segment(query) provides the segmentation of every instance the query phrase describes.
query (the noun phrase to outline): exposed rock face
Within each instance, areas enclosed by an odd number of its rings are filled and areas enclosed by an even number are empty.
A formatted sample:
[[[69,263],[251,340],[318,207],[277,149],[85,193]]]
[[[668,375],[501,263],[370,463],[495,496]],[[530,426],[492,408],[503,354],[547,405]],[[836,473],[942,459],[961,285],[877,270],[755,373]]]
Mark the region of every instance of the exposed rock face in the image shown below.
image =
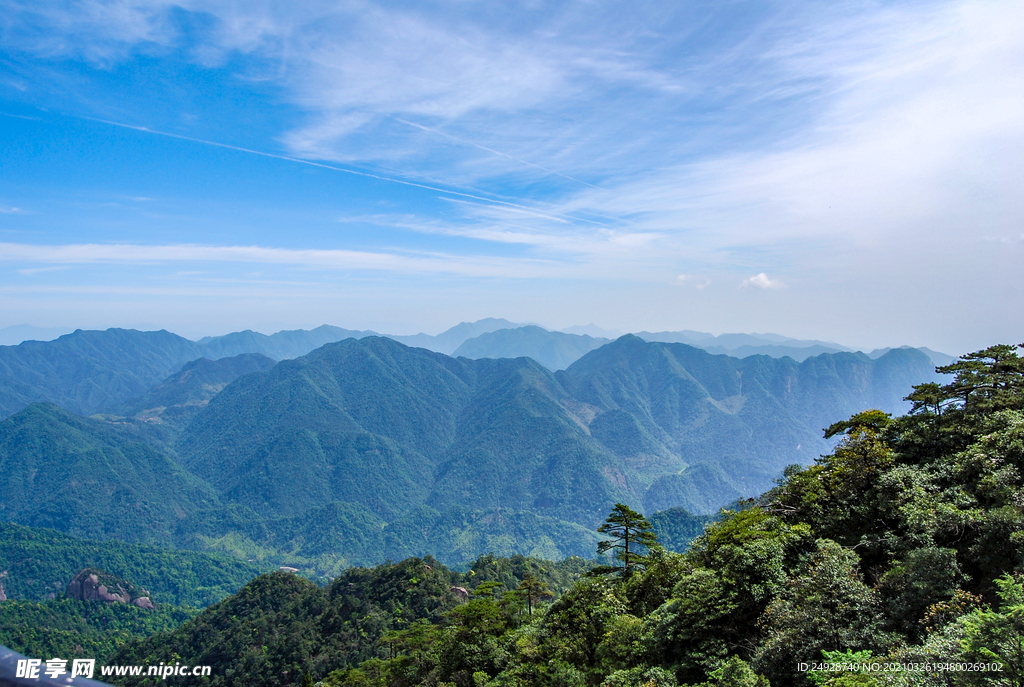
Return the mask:
[[[0,602],[3,602],[7,600],[7,599],[3,585],[2,580],[0,580]]]
[[[451,586],[450,589],[460,600],[468,600],[470,595],[467,589],[463,587],[455,586]]]
[[[87,601],[99,601],[111,603],[130,603],[141,608],[152,609],[154,606],[147,591],[143,589],[138,589],[135,585],[97,569],[85,568],[74,576],[67,587],[66,594],[71,598]]]

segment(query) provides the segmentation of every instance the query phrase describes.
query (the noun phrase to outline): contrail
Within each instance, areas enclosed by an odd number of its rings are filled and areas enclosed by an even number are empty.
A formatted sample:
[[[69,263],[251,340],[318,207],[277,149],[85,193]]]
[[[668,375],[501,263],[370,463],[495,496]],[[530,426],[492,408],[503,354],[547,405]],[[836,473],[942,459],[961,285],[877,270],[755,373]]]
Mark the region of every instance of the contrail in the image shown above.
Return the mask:
[[[4,112],[0,112],[0,115],[15,118],[23,119],[33,121],[42,121],[38,118],[29,116],[15,114]]]
[[[153,129],[145,127],[80,115],[74,115],[79,118],[108,125],[225,149],[302,164],[406,186],[424,189],[439,193],[467,198],[487,203],[508,207],[565,223],[574,222],[583,222],[603,226],[601,222],[554,213],[547,213],[524,205],[418,183],[311,161],[232,145]]]
[[[592,184],[531,162],[510,155],[487,147],[423,125],[396,117],[392,117],[396,121],[421,130],[454,140],[465,145],[471,146],[508,159],[543,171],[592,188],[600,188]]]

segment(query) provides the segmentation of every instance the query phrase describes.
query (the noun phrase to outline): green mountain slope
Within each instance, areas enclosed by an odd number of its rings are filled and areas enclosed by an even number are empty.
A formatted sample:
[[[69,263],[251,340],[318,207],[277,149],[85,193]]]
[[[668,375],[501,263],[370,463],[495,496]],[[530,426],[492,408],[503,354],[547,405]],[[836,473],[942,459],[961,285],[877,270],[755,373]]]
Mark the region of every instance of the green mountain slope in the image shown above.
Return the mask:
[[[480,509],[534,510],[546,516],[588,524],[600,516],[601,504],[637,497],[627,485],[620,460],[588,435],[586,424],[570,410],[577,405],[551,372],[528,358],[474,361],[478,383],[474,395],[459,417],[458,431],[446,451],[427,503],[441,510],[458,506]]]
[[[201,348],[193,342],[165,331],[151,332],[117,329],[103,331],[77,331],[49,342],[28,341],[16,346],[0,346],[0,417],[6,417],[35,402],[53,402],[73,412],[87,415],[144,393],[187,362],[201,356]]]
[[[619,501],[650,512],[680,507],[698,515],[769,488],[787,464],[808,463],[831,447],[820,431],[837,419],[872,406],[898,412],[911,385],[934,378],[927,356],[913,349],[895,349],[875,360],[858,353],[827,354],[797,361],[759,356],[737,359],[678,344],[647,342],[630,334],[591,352],[563,371],[552,372],[530,358],[472,360],[447,356],[380,337],[350,338],[263,370],[271,361],[251,356],[191,363],[135,402],[140,409],[184,407],[178,428],[157,435],[157,422],[102,422],[74,416],[53,406],[36,405],[0,424],[0,517],[35,526],[50,526],[84,536],[159,542],[226,552],[278,564],[293,561],[322,575],[348,564],[429,553],[459,563],[484,550],[552,556],[576,554],[607,509]],[[253,368],[213,395],[224,380]]]
[[[29,657],[61,657],[71,661],[76,658],[95,658],[101,664],[131,639],[147,637],[155,633],[171,631],[198,614],[195,608],[179,608],[161,605],[154,609],[144,609],[123,603],[109,604],[62,598],[41,602],[11,601],[0,604],[0,644]]]
[[[169,541],[177,521],[198,509],[214,507],[219,501],[214,491],[168,456],[146,445],[128,440],[102,422],[72,415],[52,404],[35,404],[0,423],[0,519],[37,527],[50,527],[78,536],[142,542]]]
[[[1024,361],[1017,346],[1000,345],[967,356],[944,369],[950,383],[919,385],[911,412],[897,418],[872,409],[832,424],[825,433],[841,437],[831,450],[806,467],[792,466],[772,489],[706,521],[679,510],[653,515],[654,530],[671,538],[696,536],[681,555],[653,545],[633,554],[631,567],[596,567],[544,604],[544,569],[483,557],[462,577],[420,558],[345,573],[326,590],[277,574],[260,577],[240,593],[171,632],[125,645],[116,660],[127,663],[185,662],[214,664],[210,685],[424,686],[705,687],[1008,685],[1024,683],[1024,575],[1024,501]],[[797,381],[829,394],[834,377],[864,381],[861,359],[842,359],[797,372]],[[616,506],[603,529],[616,543],[624,545],[626,521],[632,521],[635,545],[644,517]],[[887,370],[868,370],[881,388],[861,392],[884,394]],[[686,352],[654,349],[676,363]]]
[[[839,353],[812,357],[799,364],[790,359],[757,356],[741,359],[712,354],[684,344],[650,343],[628,335],[583,357],[559,376],[576,397],[598,411],[591,425],[593,434],[624,458],[640,464],[654,462],[646,476],[655,478],[643,499],[649,512],[680,505],[694,512],[710,512],[725,502],[766,489],[787,464],[809,462],[829,447],[820,437],[820,428],[831,424],[832,420],[873,406],[898,412],[912,385],[935,377],[927,356],[913,349],[897,349],[874,361],[862,354]],[[676,462],[649,458],[658,446]]]
[[[267,566],[288,565],[313,578],[333,577],[349,566],[377,564],[382,561],[430,555],[449,565],[464,565],[484,551],[504,556],[520,554],[557,561],[572,556],[591,558],[598,539],[593,531],[582,526],[535,512],[504,509],[478,510],[454,506],[442,512],[426,506],[419,506],[387,522],[357,504],[335,502],[310,509],[298,516],[265,518],[238,503],[213,511],[198,512],[179,525],[177,543],[184,548],[223,553],[252,560]]]
[[[132,417],[138,416],[147,421],[167,421],[182,425],[214,397],[228,384],[244,374],[268,370],[276,364],[271,358],[258,353],[247,353],[231,357],[214,360],[203,358],[186,363],[181,369],[140,396],[131,399],[111,411],[117,414]]]
[[[374,337],[330,344],[301,359],[283,362],[268,372],[243,377],[227,388],[204,409],[187,429],[177,449],[184,463],[215,486],[228,500],[243,502],[265,514],[293,515],[335,500],[361,504],[387,518],[423,501],[432,483],[435,460],[454,438],[457,417],[469,396],[466,363],[421,349],[411,349],[388,339]]]
[[[680,505],[698,514],[768,487],[786,464],[809,461],[828,448],[819,431],[837,418],[872,406],[898,411],[913,384],[933,377],[928,357],[912,349],[897,349],[874,361],[862,354],[840,353],[809,358],[802,363],[763,356],[735,359],[679,344],[649,343],[629,335],[590,353],[563,372],[552,373],[530,359],[457,360],[376,337],[332,343],[307,356],[237,380],[201,411],[176,446],[183,462],[216,487],[226,501],[244,503],[266,516],[292,516],[333,501],[360,504],[388,522],[422,503],[442,512],[454,507],[529,511],[590,526],[609,505],[623,499],[655,511]]]
[[[124,647],[110,663],[152,663],[182,661],[193,665],[214,665],[208,685],[270,686],[302,684],[306,672],[319,678],[336,668],[394,654],[400,642],[427,642],[435,636],[430,626],[442,623],[454,609],[468,607],[458,593],[471,592],[483,583],[495,583],[498,589],[516,589],[528,574],[555,592],[561,592],[590,567],[582,559],[572,559],[558,563],[521,557],[506,559],[482,555],[465,574],[456,573],[432,558],[413,558],[372,568],[349,568],[325,589],[293,575],[274,573],[253,580],[237,594],[212,607],[174,631],[139,640]],[[159,680],[125,680],[119,684],[145,685],[161,684]]]
[[[224,555],[165,549],[119,541],[100,541],[77,538],[52,529],[33,528],[9,523],[0,523],[0,582],[7,598],[37,601],[62,595],[72,577],[84,568],[98,568],[132,581],[148,590],[154,603],[202,607],[214,603],[235,592],[255,576],[267,571],[267,567],[255,565]]]

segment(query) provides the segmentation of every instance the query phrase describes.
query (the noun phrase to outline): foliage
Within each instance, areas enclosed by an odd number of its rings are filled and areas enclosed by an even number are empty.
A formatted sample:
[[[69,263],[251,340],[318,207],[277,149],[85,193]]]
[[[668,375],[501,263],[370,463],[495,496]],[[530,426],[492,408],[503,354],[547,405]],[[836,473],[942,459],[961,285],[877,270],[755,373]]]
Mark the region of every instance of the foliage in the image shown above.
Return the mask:
[[[131,581],[148,590],[154,603],[181,606],[203,607],[220,600],[237,591],[248,581],[267,569],[223,555],[164,549],[122,542],[78,539],[52,530],[32,528],[0,522],[0,583],[9,599],[41,601],[63,595],[71,578],[82,569],[89,567],[99,568]]]
[[[160,605],[154,610],[142,609],[130,604],[93,602],[64,598],[42,602],[8,601],[0,604],[0,643],[24,655],[45,660],[55,657],[67,659],[80,658],[95,658],[101,663],[130,640],[172,630],[199,613],[198,609]]]
[[[621,568],[615,567],[611,569],[619,571],[623,577],[628,577],[636,568],[645,566],[647,558],[644,552],[657,545],[657,538],[652,529],[651,523],[641,514],[621,503],[617,503],[603,524],[598,528],[598,532],[613,537],[598,543],[597,552],[602,555],[612,550],[614,559],[621,562]]]
[[[182,517],[218,503],[216,492],[167,454],[121,435],[104,422],[75,416],[51,404],[34,404],[0,423],[0,514],[3,518],[36,527],[54,527],[76,536],[169,544],[174,527]]]
[[[345,341],[235,380],[198,412],[173,443],[174,453],[153,449],[112,426],[36,405],[0,425],[8,492],[2,501],[18,518],[71,517],[61,527],[94,527],[98,533],[252,552],[264,562],[285,555],[338,576],[326,588],[284,572],[263,575],[182,625],[157,634],[160,616],[111,618],[108,627],[131,627],[112,661],[123,663],[185,662],[215,666],[209,685],[332,685],[502,687],[655,685],[808,685],[821,679],[797,668],[820,658],[870,655],[891,662],[998,661],[1007,667],[1002,674],[846,674],[830,676],[825,684],[1010,684],[1024,673],[1024,588],[1024,368],[1014,346],[994,346],[939,369],[948,378],[916,386],[903,416],[892,398],[919,352],[891,351],[874,363],[857,354],[818,355],[804,361],[720,358],[683,346],[621,338],[554,374],[528,360],[457,360],[377,338]],[[724,502],[763,484],[801,449],[808,425],[829,429],[806,446],[826,453],[808,467],[790,467],[772,490],[700,526],[681,512],[654,518],[690,540],[678,554],[653,545],[651,524],[628,504]],[[581,542],[615,503],[606,548],[619,551],[622,576],[578,576],[588,565],[579,560],[548,563],[521,554],[564,550],[565,540]],[[9,605],[12,621],[54,627],[54,642],[73,631],[89,634],[89,613],[124,613],[108,607],[81,609],[58,601]],[[13,497],[34,479],[63,485],[104,474],[117,498],[90,502],[73,490],[50,502]],[[154,591],[176,589],[175,575],[153,581],[125,567],[149,552],[103,549],[112,562],[87,561]],[[36,564],[11,556],[5,585],[23,595],[59,590],[52,579],[37,585],[24,572]],[[464,574],[422,554],[433,549],[467,564],[480,549],[521,555],[479,557]],[[195,558],[222,590],[239,570]],[[371,568],[342,568],[360,556],[368,562],[396,551],[405,559]]]
[[[675,507],[652,514],[649,518],[658,541],[663,547],[671,551],[682,552],[686,550],[693,539],[702,534],[706,526],[715,520],[714,516],[693,514],[681,507]]]

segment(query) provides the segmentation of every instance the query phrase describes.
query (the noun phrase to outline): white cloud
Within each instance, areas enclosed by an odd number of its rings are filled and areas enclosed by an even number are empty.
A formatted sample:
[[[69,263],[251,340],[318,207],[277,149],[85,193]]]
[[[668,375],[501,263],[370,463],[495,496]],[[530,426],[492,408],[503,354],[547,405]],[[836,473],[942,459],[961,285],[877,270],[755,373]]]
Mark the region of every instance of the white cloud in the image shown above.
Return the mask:
[[[702,291],[712,284],[710,279],[687,274],[679,274],[671,283],[676,286],[689,286]]]
[[[780,289],[786,286],[781,280],[774,279],[770,279],[766,273],[763,272],[744,280],[741,285],[744,288],[753,287],[761,289]]]

